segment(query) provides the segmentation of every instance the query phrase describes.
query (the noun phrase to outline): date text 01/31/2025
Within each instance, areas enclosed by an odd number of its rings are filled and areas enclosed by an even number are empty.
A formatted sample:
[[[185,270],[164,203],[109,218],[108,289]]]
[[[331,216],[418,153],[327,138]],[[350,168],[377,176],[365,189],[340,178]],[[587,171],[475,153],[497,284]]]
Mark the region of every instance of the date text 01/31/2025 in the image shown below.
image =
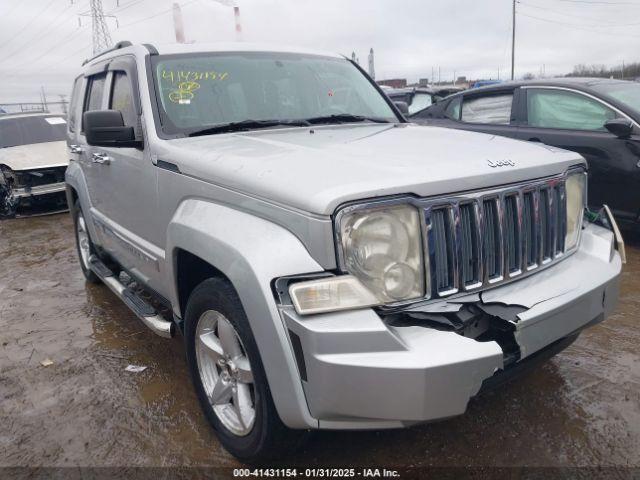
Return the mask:
[[[233,477],[267,477],[284,478],[288,477],[325,478],[353,478],[357,477],[370,478],[394,478],[401,477],[397,470],[374,468],[362,468],[357,470],[353,468],[308,468],[304,469],[288,468],[261,468],[257,469],[233,469]]]

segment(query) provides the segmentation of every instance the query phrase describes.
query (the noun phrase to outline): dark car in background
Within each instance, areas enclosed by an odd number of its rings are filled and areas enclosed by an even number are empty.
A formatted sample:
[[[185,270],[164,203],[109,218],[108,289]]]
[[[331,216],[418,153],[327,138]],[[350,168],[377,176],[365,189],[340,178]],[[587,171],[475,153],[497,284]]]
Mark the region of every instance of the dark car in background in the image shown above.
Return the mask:
[[[541,143],[577,152],[584,156],[589,165],[589,200],[592,205],[608,204],[624,226],[638,229],[640,222],[640,84],[621,80],[589,78],[563,78],[557,79],[511,82],[470,90],[454,95],[411,116],[411,120],[418,123],[481,132]]]
[[[405,102],[408,107],[408,115],[414,115],[420,112],[451,94],[462,91],[462,88],[450,86],[448,87],[410,87],[398,89],[388,89],[384,92],[395,102]]]

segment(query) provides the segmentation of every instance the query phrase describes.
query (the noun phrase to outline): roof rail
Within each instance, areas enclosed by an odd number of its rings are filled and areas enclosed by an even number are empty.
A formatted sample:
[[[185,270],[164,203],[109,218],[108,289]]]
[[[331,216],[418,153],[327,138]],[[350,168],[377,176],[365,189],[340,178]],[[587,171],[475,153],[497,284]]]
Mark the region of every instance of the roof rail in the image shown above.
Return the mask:
[[[146,43],[142,45],[149,51],[150,55],[158,55],[158,50],[151,44]]]
[[[93,60],[107,53],[120,49],[128,47],[133,45],[132,42],[128,41],[120,41],[115,44],[112,48],[105,50],[97,54],[92,57],[85,60],[84,60],[82,64],[83,66]]]

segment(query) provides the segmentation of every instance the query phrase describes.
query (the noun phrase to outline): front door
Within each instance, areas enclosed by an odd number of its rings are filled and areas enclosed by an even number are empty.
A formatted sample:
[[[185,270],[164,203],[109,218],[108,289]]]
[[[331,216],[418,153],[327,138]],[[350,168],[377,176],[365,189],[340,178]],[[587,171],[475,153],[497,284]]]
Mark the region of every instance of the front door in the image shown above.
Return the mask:
[[[127,270],[145,283],[155,287],[159,272],[159,264],[163,257],[163,250],[153,241],[163,237],[157,235],[159,226],[154,220],[157,209],[157,170],[151,160],[149,148],[107,147],[91,147],[90,160],[94,173],[92,181],[95,200],[94,219],[99,225],[104,246],[118,261]],[[138,94],[135,63],[132,57],[120,57],[111,61],[107,68],[103,109],[120,111],[126,126],[133,126],[138,137],[142,137],[140,100]]]
[[[531,87],[524,89],[526,93],[526,124],[519,128],[519,139],[540,142],[576,152],[585,157],[589,166],[589,205],[596,210],[606,203],[610,206],[617,217],[628,220],[636,220],[640,206],[640,137],[637,131],[631,138],[621,139],[607,131],[604,125],[607,120],[622,117],[620,113],[597,99],[576,91],[555,88]]]

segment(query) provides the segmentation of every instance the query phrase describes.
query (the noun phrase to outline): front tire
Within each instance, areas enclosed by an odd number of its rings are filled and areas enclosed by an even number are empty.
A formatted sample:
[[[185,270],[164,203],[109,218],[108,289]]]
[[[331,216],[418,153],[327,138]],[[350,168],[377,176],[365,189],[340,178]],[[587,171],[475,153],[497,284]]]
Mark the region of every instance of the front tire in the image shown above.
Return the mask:
[[[230,283],[222,279],[214,278],[204,281],[194,289],[188,300],[185,316],[185,334],[187,361],[192,379],[201,407],[223,446],[238,459],[250,463],[263,461],[279,457],[285,452],[289,453],[299,445],[304,432],[290,430],[282,423],[275,408],[257,346],[239,298]]]
[[[89,259],[91,255],[95,254],[95,249],[90,237],[90,236],[82,210],[79,202],[76,202],[74,210],[74,221],[76,245],[80,265],[84,276],[88,282],[96,284],[101,282],[100,278],[92,271],[89,265]]]

